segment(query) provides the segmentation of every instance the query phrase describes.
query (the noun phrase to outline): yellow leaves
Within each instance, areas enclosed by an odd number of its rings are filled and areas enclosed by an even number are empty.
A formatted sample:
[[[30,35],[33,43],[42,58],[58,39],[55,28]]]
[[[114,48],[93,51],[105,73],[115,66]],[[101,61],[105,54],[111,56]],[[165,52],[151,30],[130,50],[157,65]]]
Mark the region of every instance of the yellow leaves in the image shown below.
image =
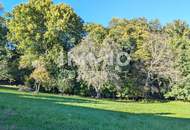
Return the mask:
[[[36,41],[39,41],[41,37],[41,34],[40,33],[36,33]]]
[[[52,0],[30,0],[29,2],[29,6],[30,5],[34,6],[37,10],[39,10],[43,12],[46,10],[47,12],[47,10],[52,4],[53,3]]]
[[[50,76],[46,68],[45,69],[45,64],[43,58],[42,57],[40,58],[37,60],[36,60],[34,65],[35,69],[34,70],[30,76],[30,78],[32,78],[38,82],[45,83],[49,81],[50,80]]]
[[[60,63],[66,64],[67,58],[66,60],[67,56],[66,58],[66,53],[62,48],[60,45],[54,45],[52,49],[48,51],[48,53],[45,58],[46,61],[48,62],[52,61],[54,63],[59,66]]]
[[[96,43],[101,44],[105,38],[107,34],[107,30],[102,26],[98,24],[87,24],[87,26],[86,24],[84,28],[88,33],[88,34]]]
[[[48,72],[44,66],[43,65],[39,65],[39,67],[38,65],[36,69],[35,67],[35,69],[31,75],[30,77],[36,80],[36,81],[44,83],[44,82],[48,82],[50,79],[49,73]]]
[[[124,19],[113,19],[110,24],[111,24],[111,28],[109,32],[109,37],[115,38],[117,42],[118,43],[124,45],[129,46],[132,44],[134,45],[135,43],[135,50],[133,50],[132,57],[136,59],[148,59],[150,54],[149,53],[145,48],[144,50],[144,44],[148,38],[149,36],[149,30],[147,21],[144,19],[138,18],[140,19],[134,19],[130,20]]]
[[[28,24],[27,27],[28,30],[31,31],[35,28],[34,27],[32,24]]]
[[[32,67],[33,61],[37,60],[38,57],[37,56],[30,53],[29,53],[27,54],[26,54],[22,56],[21,57],[19,64],[19,68],[25,68]]]
[[[38,81],[43,82],[49,80],[49,72],[50,72],[49,68],[55,65],[59,68],[59,67],[67,62],[66,57],[67,55],[64,49],[66,50],[73,46],[73,44],[77,44],[83,35],[83,23],[81,19],[75,14],[73,10],[70,6],[63,4],[53,4],[52,0],[28,0],[30,2],[16,6],[12,13],[12,16],[7,23],[9,29],[8,40],[12,42],[17,43],[17,51],[21,54],[20,61],[20,68],[26,68],[32,71],[31,77]],[[41,58],[39,57],[43,57],[43,61]]]
[[[132,54],[132,57],[135,59],[148,60],[150,59],[150,54],[146,49],[141,46],[142,47],[140,47],[135,51],[136,52]]]

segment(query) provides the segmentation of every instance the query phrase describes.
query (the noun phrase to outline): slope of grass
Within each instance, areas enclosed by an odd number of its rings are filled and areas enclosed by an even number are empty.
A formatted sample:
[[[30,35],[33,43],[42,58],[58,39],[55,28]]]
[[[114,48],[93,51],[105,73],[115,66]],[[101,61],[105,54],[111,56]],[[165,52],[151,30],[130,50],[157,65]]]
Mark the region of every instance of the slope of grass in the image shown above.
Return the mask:
[[[0,88],[0,130],[190,130],[190,103],[180,102],[166,102],[162,103],[158,102],[149,103],[126,101],[125,102],[106,100],[101,100],[86,98],[75,96],[62,96],[47,94],[41,94],[35,95],[31,93],[18,92],[18,91],[2,88]]]

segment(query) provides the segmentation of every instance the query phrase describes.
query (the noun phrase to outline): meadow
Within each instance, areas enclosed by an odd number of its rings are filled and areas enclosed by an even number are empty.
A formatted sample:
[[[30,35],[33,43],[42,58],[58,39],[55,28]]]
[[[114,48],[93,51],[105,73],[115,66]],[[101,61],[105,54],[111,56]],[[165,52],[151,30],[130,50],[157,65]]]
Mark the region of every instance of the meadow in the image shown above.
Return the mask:
[[[190,130],[190,103],[186,102],[175,101],[167,102],[160,102],[156,101],[150,102],[141,101],[141,102],[128,101],[105,99],[97,99],[87,98],[76,96],[65,96],[49,94],[42,93],[36,94],[32,93],[20,92],[16,90],[5,88],[0,88],[0,130],[67,130],[163,130]]]

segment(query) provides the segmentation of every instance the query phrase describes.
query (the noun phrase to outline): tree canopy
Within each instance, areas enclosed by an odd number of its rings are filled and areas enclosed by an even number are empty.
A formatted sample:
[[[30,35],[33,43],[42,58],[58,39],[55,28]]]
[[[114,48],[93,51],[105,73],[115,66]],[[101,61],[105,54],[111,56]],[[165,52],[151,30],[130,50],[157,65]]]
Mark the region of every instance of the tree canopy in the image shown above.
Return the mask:
[[[177,99],[190,100],[190,28],[188,24],[181,20],[176,20],[165,25],[161,25],[158,19],[149,21],[145,18],[122,19],[118,18],[114,18],[109,22],[109,26],[105,27],[99,24],[93,23],[85,23],[75,12],[70,6],[63,3],[55,4],[50,0],[29,0],[28,2],[18,5],[7,15],[0,18],[0,82],[7,81],[25,85],[38,91],[59,92],[66,94],[76,94],[86,96],[132,98],[160,98],[164,99],[171,98]],[[4,9],[1,3],[0,5],[0,10]]]

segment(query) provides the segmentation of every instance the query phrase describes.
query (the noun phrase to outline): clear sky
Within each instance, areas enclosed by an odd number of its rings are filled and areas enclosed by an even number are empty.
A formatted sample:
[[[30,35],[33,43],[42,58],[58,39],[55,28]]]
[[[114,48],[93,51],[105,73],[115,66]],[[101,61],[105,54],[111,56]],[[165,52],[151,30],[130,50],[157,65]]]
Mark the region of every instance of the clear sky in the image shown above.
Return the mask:
[[[109,22],[112,17],[127,18],[132,19],[130,18],[141,17],[145,17],[149,19],[153,19],[158,18],[161,22],[162,23],[166,23],[171,21],[175,19],[181,19],[187,21],[190,25],[190,0],[54,0],[55,3],[58,3],[63,2],[68,4],[72,6],[77,14],[81,16],[85,21],[86,22],[94,22],[102,24],[105,26],[108,25]],[[25,2],[28,0],[0,0],[0,4],[1,3],[5,6],[5,11],[9,11],[16,5],[23,2]]]

